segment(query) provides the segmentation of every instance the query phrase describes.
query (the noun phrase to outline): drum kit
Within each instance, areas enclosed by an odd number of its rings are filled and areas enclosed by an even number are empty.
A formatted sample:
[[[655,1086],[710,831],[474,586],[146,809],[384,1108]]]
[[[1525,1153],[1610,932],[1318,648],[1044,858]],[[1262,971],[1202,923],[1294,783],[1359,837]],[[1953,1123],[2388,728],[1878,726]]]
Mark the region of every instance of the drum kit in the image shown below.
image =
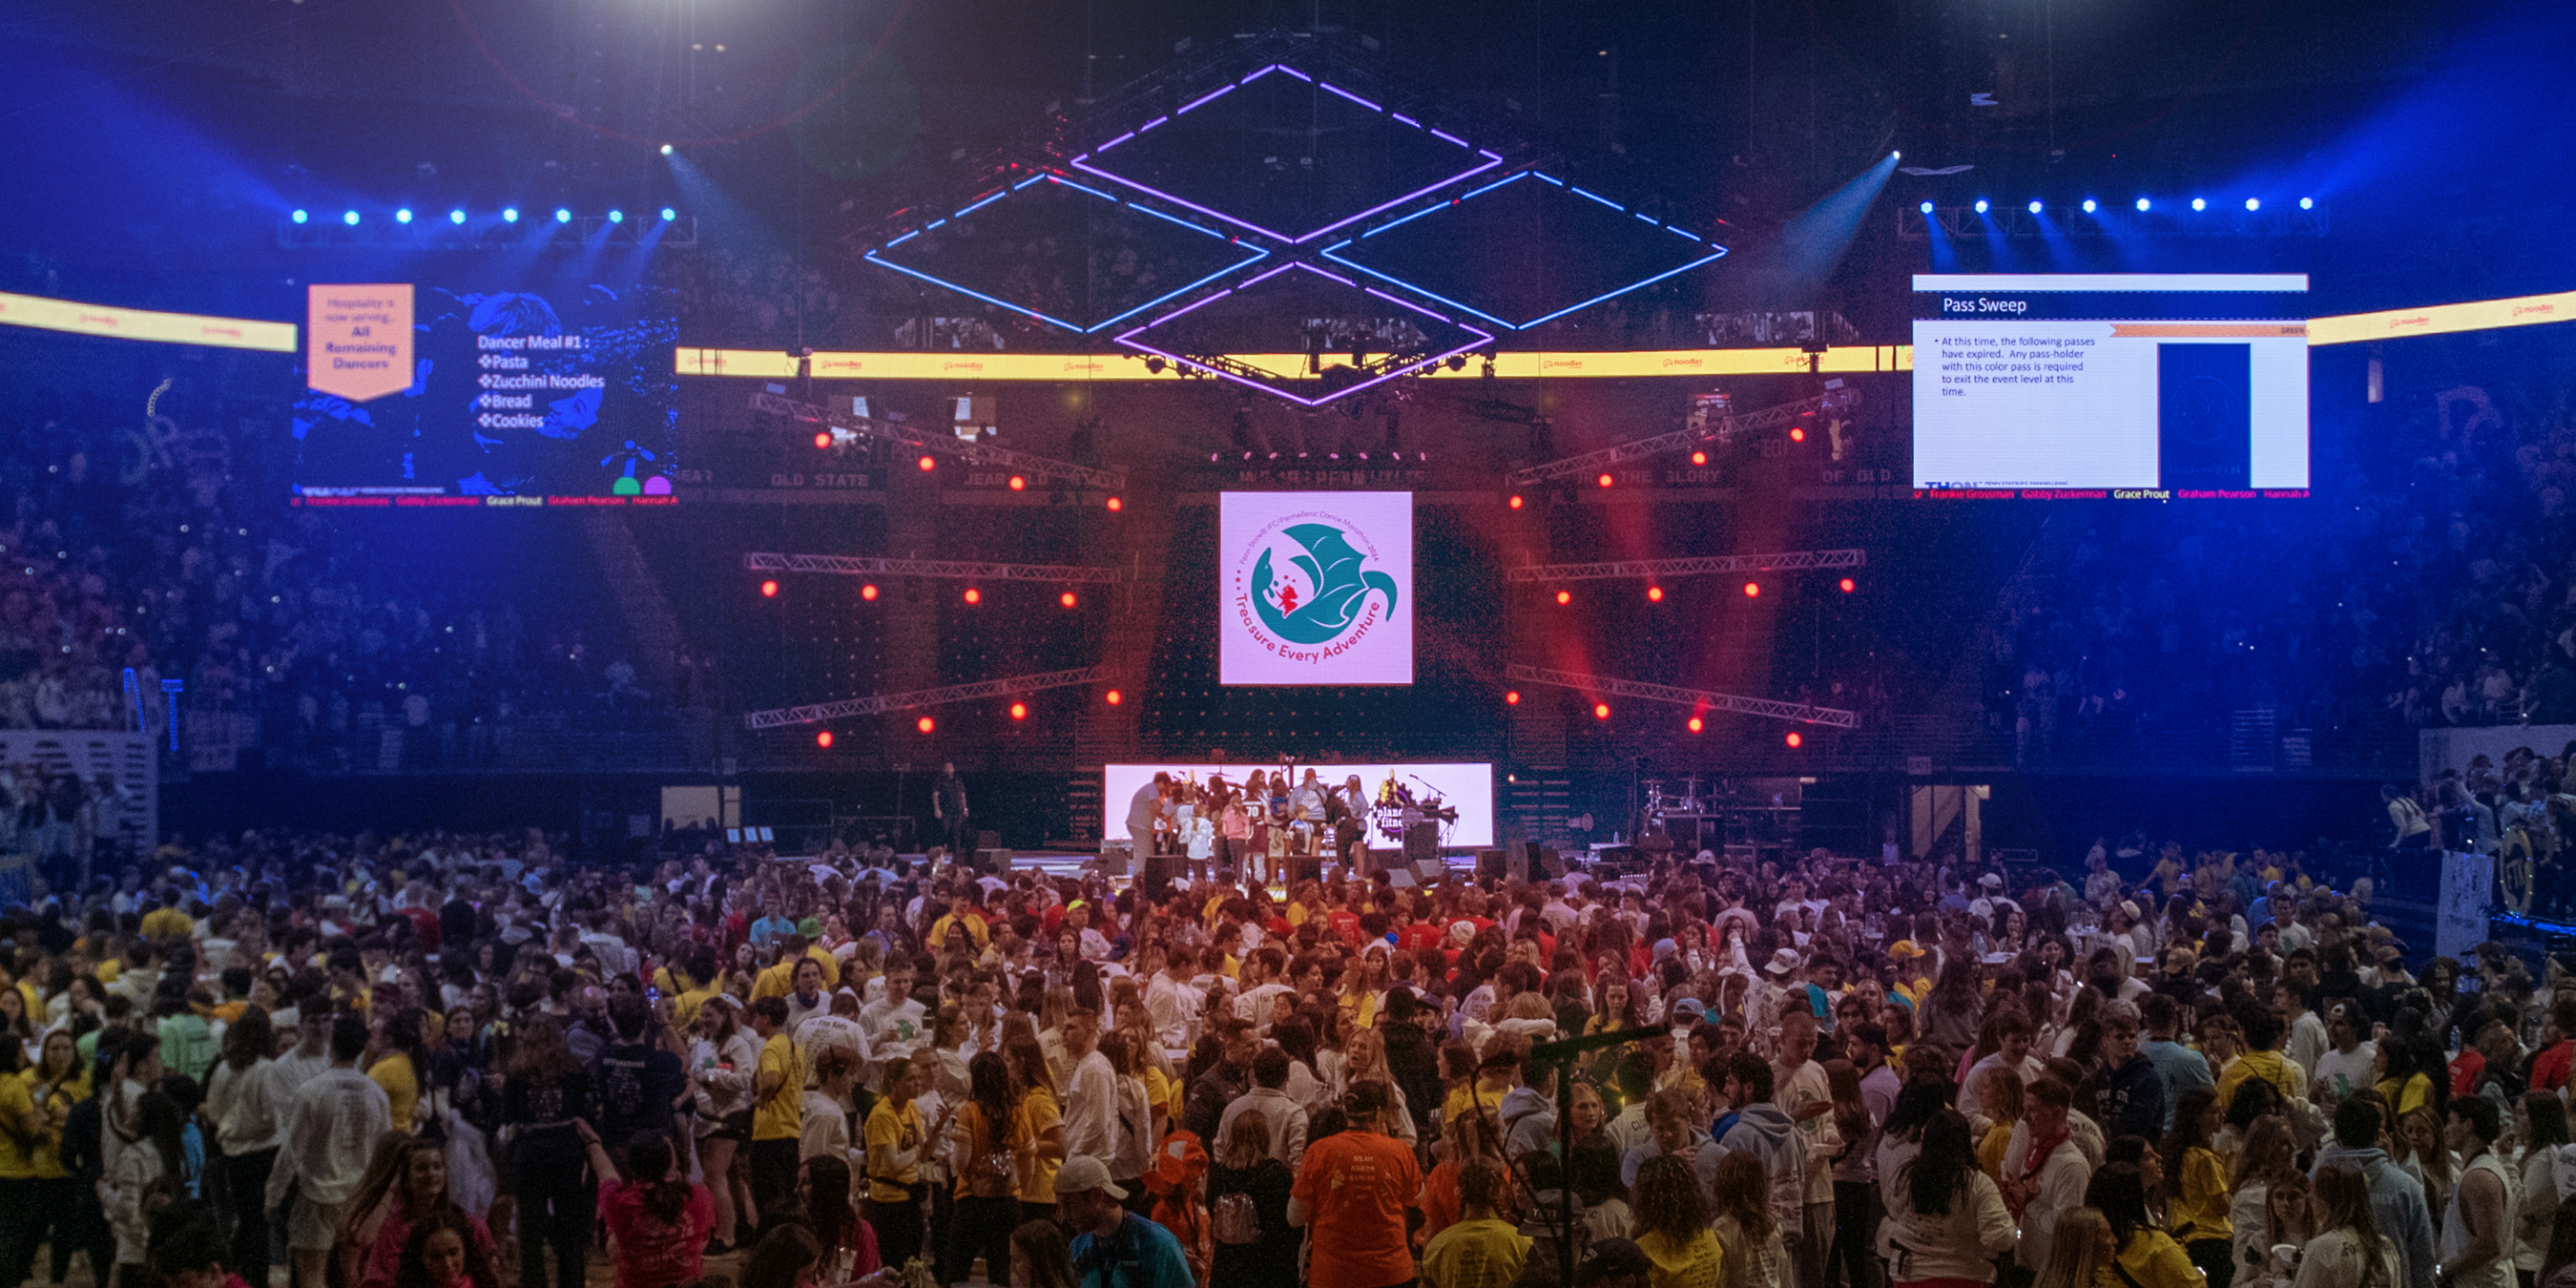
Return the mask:
[[[1665,794],[1663,779],[1645,779],[1642,784],[1645,789],[1645,809],[1650,822],[1660,823],[1668,819],[1698,819],[1706,817],[1709,811],[1699,794],[1704,780],[1696,776],[1682,779],[1682,792],[1677,796]]]

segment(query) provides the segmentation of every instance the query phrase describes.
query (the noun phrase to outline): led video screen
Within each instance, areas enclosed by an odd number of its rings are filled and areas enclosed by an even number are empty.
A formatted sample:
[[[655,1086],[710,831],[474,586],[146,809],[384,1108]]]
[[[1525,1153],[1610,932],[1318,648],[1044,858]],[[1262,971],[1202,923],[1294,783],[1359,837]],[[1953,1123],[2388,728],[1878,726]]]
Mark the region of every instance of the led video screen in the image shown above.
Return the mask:
[[[1953,274],[1914,277],[1913,486],[1922,495],[1957,497],[2186,499],[2306,496],[2309,483],[2306,276],[2299,274]]]
[[[298,505],[349,507],[667,505],[675,500],[678,393],[670,357],[678,329],[670,305],[651,288],[577,280],[493,282],[470,287],[403,283],[315,284],[309,288],[304,389],[294,403],[289,428],[296,444],[292,484]]]
[[[1219,681],[1225,685],[1412,685],[1414,678],[1413,495],[1409,492],[1229,492],[1221,495],[1218,565]]]

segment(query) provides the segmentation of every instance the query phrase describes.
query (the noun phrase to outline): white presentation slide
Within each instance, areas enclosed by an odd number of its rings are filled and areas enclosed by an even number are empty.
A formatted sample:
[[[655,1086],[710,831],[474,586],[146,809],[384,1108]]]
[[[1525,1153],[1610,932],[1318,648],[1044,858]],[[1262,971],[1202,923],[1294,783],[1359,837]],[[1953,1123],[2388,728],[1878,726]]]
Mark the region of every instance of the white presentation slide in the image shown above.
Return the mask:
[[[1350,776],[1357,775],[1374,803],[1390,775],[1412,791],[1418,803],[1437,795],[1445,808],[1457,810],[1457,822],[1443,827],[1441,845],[1458,848],[1490,848],[1494,843],[1494,787],[1491,763],[1314,765],[1319,782],[1338,787]],[[1104,836],[1113,839],[1126,837],[1128,811],[1136,793],[1150,783],[1157,771],[1171,774],[1175,781],[1205,782],[1218,774],[1237,788],[1255,771],[1274,774],[1276,765],[1246,764],[1111,764],[1104,766]],[[1369,844],[1376,848],[1393,848],[1397,842],[1376,828],[1373,821]],[[1295,768],[1301,782],[1305,765]]]
[[[1231,492],[1221,495],[1218,607],[1220,679],[1223,685],[1410,685],[1414,678],[1413,498],[1411,492]]]
[[[2160,499],[2304,495],[2309,486],[2308,369],[2304,274],[1933,274],[1914,277],[1913,487],[1928,492]]]

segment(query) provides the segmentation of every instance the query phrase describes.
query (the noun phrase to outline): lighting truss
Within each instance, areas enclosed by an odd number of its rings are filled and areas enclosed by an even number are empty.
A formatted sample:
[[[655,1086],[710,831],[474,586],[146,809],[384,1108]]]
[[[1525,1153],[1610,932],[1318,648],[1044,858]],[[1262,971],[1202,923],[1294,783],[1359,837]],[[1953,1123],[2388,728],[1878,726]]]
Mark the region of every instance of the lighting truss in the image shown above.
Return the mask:
[[[749,729],[758,730],[824,722],[835,719],[875,715],[1095,683],[1109,678],[1109,668],[1096,666],[1083,669],[1043,673],[929,689],[845,699],[803,706],[747,712],[744,718]]]
[[[1857,727],[1858,715],[1851,711],[1602,677],[1515,664],[1505,667],[1506,678],[1520,682],[1573,689],[1594,695],[1617,696],[1690,707],[1702,711],[1716,711],[1846,729]]]
[[[662,249],[692,249],[698,245],[698,220],[692,215],[664,222],[646,211],[631,212],[621,221],[611,221],[601,215],[581,215],[566,223],[557,223],[551,213],[528,209],[520,222],[506,222],[480,214],[459,226],[423,207],[414,222],[402,225],[376,211],[355,227],[317,207],[304,225],[282,217],[276,225],[277,246],[286,250],[371,248],[402,249],[524,249],[543,246],[577,247],[598,236],[605,247],[653,246]]]
[[[1549,582],[1608,579],[1668,578],[1699,575],[1846,569],[1865,565],[1865,549],[1831,550],[1552,565],[1532,565],[1506,569],[1506,583]]]
[[[894,444],[905,448],[950,457],[967,464],[1004,467],[1033,478],[1047,478],[1111,491],[1125,487],[1127,474],[1123,466],[1098,469],[991,446],[964,442],[947,433],[937,433],[909,425],[863,417],[802,402],[763,389],[751,393],[750,404],[754,410]]]
[[[1453,356],[1459,357],[1494,344],[1494,334],[1301,261],[1285,264],[1208,295],[1116,337],[1118,343],[1194,371],[1224,379],[1313,409],[1400,377],[1425,371]],[[1351,369],[1352,381],[1312,399],[1270,382],[1277,377],[1225,355],[1194,355],[1157,347],[1138,337],[1192,311],[1291,271],[1307,272],[1362,291],[1376,299],[1464,331],[1472,337],[1443,351],[1395,351]]]
[[[1722,444],[1784,424],[1815,411],[1842,411],[1858,404],[1858,391],[1847,387],[1828,390],[1824,395],[1738,415],[1730,415],[1703,428],[1677,430],[1514,471],[1506,477],[1510,485],[1523,486],[1592,474],[1603,467],[1714,442]]]
[[[840,575],[1088,584],[1113,584],[1125,580],[1125,570],[1112,567],[996,563],[759,552],[746,552],[743,564],[748,571],[771,573],[816,573]]]
[[[2289,201],[2267,203],[2258,211],[2245,211],[2239,204],[2192,211],[2183,199],[2160,198],[2149,211],[2137,211],[2126,201],[2104,201],[2093,214],[2078,213],[2075,206],[2050,204],[2043,214],[2032,214],[2021,203],[1997,202],[1982,216],[1971,205],[1939,206],[1926,215],[1917,204],[1898,204],[1898,234],[1906,240],[1924,240],[1936,229],[1945,237],[1975,239],[1993,234],[2012,238],[2118,236],[2324,236],[2331,227],[2323,204],[2302,210]]]

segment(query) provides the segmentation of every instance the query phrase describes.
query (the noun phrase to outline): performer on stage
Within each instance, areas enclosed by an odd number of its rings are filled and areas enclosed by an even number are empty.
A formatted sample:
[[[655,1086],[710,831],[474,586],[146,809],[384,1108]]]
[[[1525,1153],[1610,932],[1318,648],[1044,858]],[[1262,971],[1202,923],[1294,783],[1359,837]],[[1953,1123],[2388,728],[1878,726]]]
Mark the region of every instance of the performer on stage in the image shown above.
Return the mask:
[[[1151,781],[1140,788],[1131,799],[1128,821],[1131,841],[1131,857],[1136,866],[1138,883],[1155,899],[1161,898],[1168,884],[1168,869],[1158,854],[1157,837],[1165,817],[1166,801],[1173,783],[1168,772],[1157,772]]]
[[[1332,827],[1337,851],[1349,873],[1355,876],[1367,876],[1374,870],[1370,860],[1367,839],[1369,802],[1365,786],[1358,775],[1354,774],[1347,778],[1340,791],[1332,796],[1327,805],[1327,815]]]
[[[968,848],[971,838],[967,829],[968,809],[966,790],[953,762],[943,762],[942,775],[933,786],[932,799],[935,817],[942,825],[943,843],[952,855],[971,864],[974,856]]]

